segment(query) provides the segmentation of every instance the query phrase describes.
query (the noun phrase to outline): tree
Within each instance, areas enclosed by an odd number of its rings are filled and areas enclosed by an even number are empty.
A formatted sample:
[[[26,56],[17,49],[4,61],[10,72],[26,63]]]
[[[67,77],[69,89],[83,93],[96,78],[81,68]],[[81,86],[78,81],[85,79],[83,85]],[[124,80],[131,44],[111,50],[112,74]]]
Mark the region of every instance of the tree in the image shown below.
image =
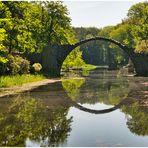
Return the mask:
[[[70,19],[68,15],[68,12],[67,7],[62,4],[63,3],[58,1],[56,2],[52,1],[50,2],[46,2],[44,6],[46,11],[46,19],[48,19],[44,22],[45,24],[45,33],[48,37],[48,43],[63,43],[68,42],[67,33],[68,30],[71,29],[70,24]]]
[[[122,36],[122,38],[121,40],[126,44],[131,45],[129,46],[135,48],[137,52],[148,52],[148,49],[146,48],[140,48],[144,46],[138,46],[144,43],[148,38],[147,36],[148,32],[148,2],[142,2],[134,5],[128,10],[127,17],[118,27],[118,32],[120,29],[120,36]]]
[[[0,44],[0,55],[1,59],[2,67],[4,62],[6,63],[8,54],[18,53],[19,54],[24,54],[27,58],[28,54],[29,54],[33,52],[37,53],[42,51],[46,46],[50,46],[52,44],[63,44],[72,43],[76,42],[75,36],[71,26],[70,23],[70,17],[68,16],[68,12],[67,7],[63,5],[63,3],[58,1],[42,2],[22,2],[6,1],[2,1],[4,2],[0,2],[0,17],[1,15],[0,22],[0,27],[1,27],[0,31],[1,35]],[[74,63],[85,63],[81,59],[81,53],[78,49],[71,53],[72,57],[76,57],[76,54],[78,54],[77,62]],[[5,53],[2,58],[2,52],[6,52]]]
[[[89,64],[98,65],[103,65],[104,63],[103,56],[102,58],[102,53],[103,53],[100,45],[98,41],[92,41],[80,46],[80,50],[81,50],[83,54],[82,55],[84,61]],[[98,36],[99,29],[94,27],[90,27],[86,28],[82,27],[76,27],[78,28],[74,28],[76,38],[80,41],[86,39]]]
[[[70,19],[68,15],[68,11],[66,7],[61,3],[63,2],[39,2],[41,3],[35,2],[17,2],[9,1],[11,2],[5,1],[7,2],[0,2],[0,7],[2,8],[0,13],[1,19],[1,25],[0,23],[2,29],[6,30],[7,38],[4,44],[7,48],[9,52],[10,53],[16,51],[29,53],[30,52],[37,52],[42,51],[43,48],[48,44],[59,44],[70,43],[71,41],[70,36],[69,38],[69,33],[73,31],[70,25]]]

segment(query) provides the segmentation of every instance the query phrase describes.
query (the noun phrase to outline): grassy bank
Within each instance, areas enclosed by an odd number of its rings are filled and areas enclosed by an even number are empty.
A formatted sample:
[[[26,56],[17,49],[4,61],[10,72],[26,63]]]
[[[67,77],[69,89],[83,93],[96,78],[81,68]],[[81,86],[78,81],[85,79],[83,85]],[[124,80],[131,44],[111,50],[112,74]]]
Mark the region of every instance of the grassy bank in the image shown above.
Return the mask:
[[[91,70],[96,69],[96,66],[89,64],[87,64],[82,67],[82,72],[83,76],[88,76]]]
[[[75,66],[67,68],[62,68],[62,71],[66,71],[75,70],[86,70],[87,71],[95,69],[97,66],[89,64],[85,64],[81,66]]]
[[[24,75],[7,76],[1,76],[0,79],[0,88],[5,87],[9,87],[19,85],[21,85],[25,83],[33,82],[45,79],[46,78],[42,75],[35,75],[27,74],[22,74]],[[87,74],[88,72],[89,71],[96,68],[96,66],[88,64],[85,65],[81,67],[81,68],[84,73],[86,73],[87,76],[89,74]]]
[[[82,66],[82,70],[87,71],[89,71],[95,69],[97,66],[89,64],[85,64],[87,65]]]
[[[43,75],[37,75],[23,74],[25,75],[21,75],[9,76],[1,76],[0,79],[0,87],[8,87],[17,85],[21,85],[25,83],[37,81],[42,80],[45,78]]]

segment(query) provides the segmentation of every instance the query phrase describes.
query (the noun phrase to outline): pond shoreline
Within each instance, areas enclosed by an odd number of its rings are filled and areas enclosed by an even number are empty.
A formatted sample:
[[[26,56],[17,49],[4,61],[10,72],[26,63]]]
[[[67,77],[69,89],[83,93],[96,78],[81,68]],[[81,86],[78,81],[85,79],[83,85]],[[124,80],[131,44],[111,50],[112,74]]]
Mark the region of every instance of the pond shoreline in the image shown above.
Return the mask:
[[[139,80],[136,80],[136,83],[134,83],[133,84],[131,93],[130,91],[127,98],[127,100],[123,103],[129,106],[131,102],[139,101],[140,106],[148,107],[148,82],[146,78],[146,82],[143,77],[139,77]],[[36,88],[40,86],[47,85],[51,83],[53,83],[57,82],[62,81],[61,78],[55,78],[51,79],[44,79],[40,81],[26,83],[22,85],[12,86],[13,87],[0,88],[0,98],[13,96],[24,92],[29,91]],[[131,78],[133,82],[135,81],[134,76],[132,75],[127,75],[130,80]]]
[[[62,80],[59,78],[56,79],[45,79],[38,81],[34,82],[24,83],[23,85],[19,85],[10,87],[0,88],[0,98],[5,97],[7,97],[19,94],[19,93],[23,93],[24,92],[29,91],[40,86],[46,85],[50,83],[54,83]]]
[[[145,77],[139,77],[139,79],[135,80],[134,77],[130,77],[130,79],[135,83],[131,84],[132,86],[132,90],[129,92],[128,97],[127,103],[131,102],[129,101],[133,102],[138,101],[140,106],[147,107],[148,107],[148,79]]]

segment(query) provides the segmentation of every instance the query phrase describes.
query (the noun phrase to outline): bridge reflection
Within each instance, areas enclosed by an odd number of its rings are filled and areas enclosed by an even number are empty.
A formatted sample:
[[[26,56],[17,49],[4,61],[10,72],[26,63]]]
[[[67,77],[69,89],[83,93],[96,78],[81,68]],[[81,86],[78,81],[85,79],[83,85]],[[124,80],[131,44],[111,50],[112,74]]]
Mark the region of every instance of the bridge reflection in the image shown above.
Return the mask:
[[[148,122],[148,112],[145,107],[141,108],[138,103],[136,105],[134,101],[128,102],[132,99],[126,99],[130,92],[135,91],[132,87],[131,89],[127,78],[120,75],[116,72],[97,72],[97,76],[95,72],[91,73],[90,71],[90,76],[77,79],[65,79],[61,82],[57,82],[37,88],[29,92],[23,93],[16,97],[16,96],[8,98],[1,98],[0,109],[0,142],[1,146],[26,146],[26,139],[38,143],[39,146],[61,146],[65,142],[69,135],[72,129],[73,120],[74,115],[69,113],[71,108],[69,107],[74,107],[78,109],[78,113],[76,113],[76,117],[80,114],[79,110],[89,113],[97,115],[98,114],[105,114],[110,113],[118,109],[126,115],[127,120],[125,120],[127,126],[131,132],[140,135],[148,135],[148,130],[147,126]],[[102,104],[114,106],[109,108],[98,110],[88,108],[82,105],[86,103],[90,105],[94,105],[98,103]],[[93,116],[93,118],[97,118],[97,116]],[[89,114],[87,117],[91,116]]]

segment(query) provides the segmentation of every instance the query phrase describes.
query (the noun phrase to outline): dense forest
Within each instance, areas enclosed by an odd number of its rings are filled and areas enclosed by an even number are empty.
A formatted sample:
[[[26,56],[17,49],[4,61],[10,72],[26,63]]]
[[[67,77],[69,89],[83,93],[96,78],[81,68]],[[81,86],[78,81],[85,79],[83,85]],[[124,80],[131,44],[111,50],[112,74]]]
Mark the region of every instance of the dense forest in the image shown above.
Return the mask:
[[[94,65],[105,66],[103,65],[108,65],[111,69],[115,69],[119,66],[122,66],[128,64],[128,57],[124,51],[118,47],[115,46],[111,47],[112,46],[110,43],[103,41],[91,41],[93,42],[89,42],[81,46],[80,48],[83,54],[82,55],[83,60],[87,63]],[[110,30],[112,30],[113,26],[109,26],[102,29],[94,28],[86,28],[80,27],[82,28],[74,28],[74,29],[76,33],[76,38],[80,40],[84,40],[85,39],[94,37],[99,36],[110,37],[109,32],[110,34]]]
[[[97,36],[102,36],[112,38],[117,40],[127,45],[136,49],[136,52],[148,53],[148,39],[147,41],[148,33],[148,2],[142,2],[134,5],[128,10],[127,17],[123,19],[121,23],[114,26],[109,26],[102,28],[82,28],[73,28],[70,23],[71,21],[67,7],[63,3],[58,1],[42,2],[27,2],[1,1],[0,4],[0,71],[0,75],[14,75],[18,73],[20,74],[32,72],[33,67],[37,71],[41,69],[41,65],[38,64],[34,65],[30,65],[30,63],[26,58],[28,54],[33,53],[37,53],[41,52],[47,46],[54,44],[60,44],[74,43],[81,40]],[[82,46],[72,51],[63,64],[63,68],[66,68],[76,66],[81,66],[86,64],[101,65],[107,65],[111,64],[112,68],[117,68],[119,66],[127,64],[129,59],[127,55],[124,52],[114,45],[101,41],[93,41]]]

